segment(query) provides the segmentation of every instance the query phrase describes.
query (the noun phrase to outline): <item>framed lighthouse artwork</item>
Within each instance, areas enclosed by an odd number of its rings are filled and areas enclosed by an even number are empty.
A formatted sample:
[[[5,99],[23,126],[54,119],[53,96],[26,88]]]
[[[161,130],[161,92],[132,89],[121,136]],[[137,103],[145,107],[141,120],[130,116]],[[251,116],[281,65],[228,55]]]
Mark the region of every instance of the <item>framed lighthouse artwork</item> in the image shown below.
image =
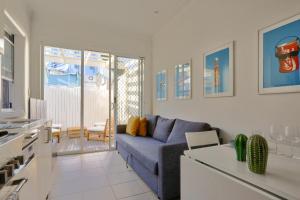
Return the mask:
[[[259,94],[277,93],[300,92],[300,81],[299,58],[299,54],[300,22],[300,14],[289,19],[283,21],[271,26],[265,28],[259,31]]]
[[[233,78],[234,70],[233,54],[234,42],[231,42],[226,44],[221,47],[208,52],[204,54],[204,97],[215,97],[234,96],[234,82]]]

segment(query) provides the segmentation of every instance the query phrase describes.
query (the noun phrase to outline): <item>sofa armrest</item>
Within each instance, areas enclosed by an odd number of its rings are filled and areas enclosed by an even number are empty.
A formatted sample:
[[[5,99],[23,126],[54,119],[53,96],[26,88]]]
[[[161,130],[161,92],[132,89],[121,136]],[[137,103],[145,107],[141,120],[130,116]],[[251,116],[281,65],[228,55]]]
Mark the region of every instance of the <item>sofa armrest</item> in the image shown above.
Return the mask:
[[[175,144],[167,144],[160,147],[159,148],[158,169],[159,169],[158,173],[159,177],[158,183],[159,187],[158,188],[158,192],[160,199],[170,199],[174,198],[179,197],[180,193],[180,156],[182,155],[184,151],[188,149],[187,143],[179,143]]]
[[[125,124],[121,124],[123,125],[117,125],[117,134],[127,133],[126,132],[126,126],[128,125]]]

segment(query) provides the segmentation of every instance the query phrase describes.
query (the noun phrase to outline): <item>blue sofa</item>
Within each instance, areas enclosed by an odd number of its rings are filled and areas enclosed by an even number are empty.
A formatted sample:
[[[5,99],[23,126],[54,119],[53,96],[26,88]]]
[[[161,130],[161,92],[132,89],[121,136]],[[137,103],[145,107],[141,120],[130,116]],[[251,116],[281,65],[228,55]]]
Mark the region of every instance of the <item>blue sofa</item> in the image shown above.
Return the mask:
[[[120,125],[117,127],[116,144],[117,150],[123,158],[132,168],[157,195],[162,200],[176,199],[180,197],[180,155],[182,155],[184,150],[187,150],[187,145],[185,136],[185,132],[195,132],[212,130],[211,126],[207,123],[193,122],[177,119],[167,119],[159,116],[151,115],[146,115],[148,123],[147,132],[147,137],[143,137],[137,136],[135,137],[125,134],[126,130],[126,125]]]

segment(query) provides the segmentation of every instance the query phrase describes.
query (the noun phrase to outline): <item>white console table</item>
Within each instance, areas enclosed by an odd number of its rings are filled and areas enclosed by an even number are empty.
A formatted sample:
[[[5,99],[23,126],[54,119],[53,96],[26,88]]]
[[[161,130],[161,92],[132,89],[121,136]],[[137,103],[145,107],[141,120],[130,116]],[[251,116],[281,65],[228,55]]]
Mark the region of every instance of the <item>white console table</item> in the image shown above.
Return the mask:
[[[250,172],[246,162],[240,162],[236,160],[235,149],[227,145],[221,145],[223,146],[218,146],[203,148],[185,152],[185,154],[181,158],[181,200],[230,200],[271,200],[269,199],[277,200],[281,199],[296,200],[300,200],[300,160],[293,159],[269,154],[269,157],[267,171],[265,175],[260,175]]]

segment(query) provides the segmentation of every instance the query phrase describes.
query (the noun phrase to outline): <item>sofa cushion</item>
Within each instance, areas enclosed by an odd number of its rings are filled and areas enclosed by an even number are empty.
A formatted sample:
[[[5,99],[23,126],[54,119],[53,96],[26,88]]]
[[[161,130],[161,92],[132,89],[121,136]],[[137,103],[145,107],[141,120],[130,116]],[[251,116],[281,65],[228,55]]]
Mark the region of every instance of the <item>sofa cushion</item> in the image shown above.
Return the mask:
[[[129,118],[126,129],[126,133],[133,136],[136,136],[139,130],[139,128],[140,118],[138,117],[133,116]]]
[[[145,137],[147,134],[147,119],[145,117],[141,117],[140,120],[138,135],[141,136]]]
[[[154,131],[153,138],[162,142],[166,142],[172,130],[175,120],[173,119],[169,119],[161,117],[159,117],[157,121],[157,123]]]
[[[166,144],[149,137],[131,137],[130,135],[124,134],[118,134],[116,138],[117,140],[117,145],[120,145],[129,152],[131,156],[133,156],[146,168],[154,174],[158,175],[158,154],[159,148],[160,146]]]
[[[179,119],[176,119],[174,126],[170,135],[168,138],[167,143],[181,143],[186,142],[185,132],[198,132],[211,130],[211,128],[209,124],[200,122],[195,122],[187,121]]]
[[[147,120],[147,135],[151,136],[152,137],[156,126],[157,120],[159,116],[157,115],[153,115],[147,114],[149,115],[145,115],[145,117]]]

